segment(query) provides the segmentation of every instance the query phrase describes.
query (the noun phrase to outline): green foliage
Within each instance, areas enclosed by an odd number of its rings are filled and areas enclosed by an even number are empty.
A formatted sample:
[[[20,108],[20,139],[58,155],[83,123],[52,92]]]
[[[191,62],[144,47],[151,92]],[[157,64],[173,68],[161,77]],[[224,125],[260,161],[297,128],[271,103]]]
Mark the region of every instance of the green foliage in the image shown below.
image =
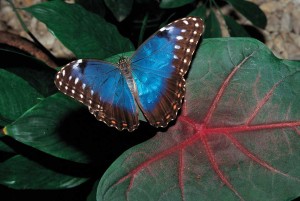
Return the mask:
[[[299,186],[300,180],[300,143],[299,139],[300,121],[300,62],[277,59],[265,46],[256,40],[248,38],[216,38],[203,40],[196,51],[187,79],[186,87],[185,106],[177,119],[167,129],[156,129],[143,122],[134,133],[120,132],[96,120],[83,105],[58,92],[53,85],[56,71],[37,59],[14,49],[1,46],[0,79],[0,124],[3,128],[0,140],[0,191],[23,193],[22,189],[31,190],[29,199],[58,201],[67,200],[77,201],[114,200],[236,200],[290,200],[300,196]],[[144,35],[149,35],[161,25],[174,19],[188,15],[199,16],[206,20],[206,28],[205,37],[221,37],[220,24],[216,16],[220,12],[217,8],[221,6],[214,1],[208,1],[203,3],[189,0],[175,1],[169,0],[160,2],[147,0],[130,1],[125,5],[123,1],[95,0],[84,1],[78,0],[78,4],[68,4],[58,0],[54,0],[31,6],[24,9],[46,25],[57,38],[79,58],[98,58],[113,62],[118,60],[118,54],[129,55],[142,36],[136,37],[142,26],[147,27]],[[227,0],[233,7],[256,26],[263,28],[266,24],[265,16],[254,3],[246,1]],[[250,36],[247,32],[231,17],[222,14],[232,36]],[[57,196],[44,196],[56,190],[60,193],[70,192],[69,189],[75,190],[63,197]],[[25,198],[22,193],[18,200]]]
[[[68,4],[61,1],[51,1],[39,4],[23,9],[29,12],[35,17],[46,24],[48,28],[52,31],[59,40],[79,58],[96,58],[103,59],[121,52],[128,51],[134,49],[131,43],[128,39],[121,36],[114,25],[105,21],[102,17],[87,11],[77,4]],[[82,45],[90,50],[90,53],[83,50]]]

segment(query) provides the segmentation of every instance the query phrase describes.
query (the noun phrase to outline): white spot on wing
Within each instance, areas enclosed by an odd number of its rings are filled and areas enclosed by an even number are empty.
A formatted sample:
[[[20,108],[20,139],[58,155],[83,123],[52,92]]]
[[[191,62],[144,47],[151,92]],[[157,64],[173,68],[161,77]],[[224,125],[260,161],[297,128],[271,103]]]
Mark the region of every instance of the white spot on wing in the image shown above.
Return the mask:
[[[186,29],[182,29],[181,32],[184,32],[182,33],[186,32]]]
[[[179,45],[175,45],[174,48],[176,49],[180,49],[180,46]]]
[[[163,27],[159,30],[162,32],[167,29],[164,27]]]
[[[173,55],[174,60],[175,59],[178,59],[177,55]]]
[[[182,40],[184,38],[181,36],[176,36],[177,41],[178,40]]]
[[[183,23],[187,25],[189,24],[188,21],[184,20]]]
[[[75,85],[78,83],[79,79],[77,76],[75,80]]]
[[[84,82],[82,85],[82,89],[85,89],[86,85]]]
[[[65,76],[65,70],[63,70],[62,73],[63,76]]]

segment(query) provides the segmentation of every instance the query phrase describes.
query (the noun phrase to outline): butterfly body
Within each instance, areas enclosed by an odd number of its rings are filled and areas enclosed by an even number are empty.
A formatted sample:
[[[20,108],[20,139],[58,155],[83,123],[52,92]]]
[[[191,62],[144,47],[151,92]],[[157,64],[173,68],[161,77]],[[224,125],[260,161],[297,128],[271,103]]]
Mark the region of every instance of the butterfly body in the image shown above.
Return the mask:
[[[55,83],[59,90],[83,103],[88,106],[90,111],[99,120],[104,122],[108,125],[116,128],[120,130],[126,129],[132,131],[136,129],[139,123],[138,116],[138,106],[151,125],[158,127],[164,127],[171,121],[176,118],[177,113],[181,106],[185,90],[185,80],[183,76],[186,74],[198,41],[203,31],[204,27],[202,20],[199,18],[188,17],[176,21],[160,29],[141,45],[130,58],[121,57],[118,63],[114,64],[99,60],[79,59],[68,64],[59,71],[55,79]]]

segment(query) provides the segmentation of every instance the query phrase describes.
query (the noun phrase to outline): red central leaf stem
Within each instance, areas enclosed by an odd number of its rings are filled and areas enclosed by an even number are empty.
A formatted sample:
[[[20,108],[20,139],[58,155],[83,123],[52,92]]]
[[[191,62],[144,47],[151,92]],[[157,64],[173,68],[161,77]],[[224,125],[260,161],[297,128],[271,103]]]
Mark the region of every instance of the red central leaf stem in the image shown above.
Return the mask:
[[[203,132],[199,131],[199,133],[201,141],[204,145],[204,147],[206,151],[208,158],[213,169],[216,173],[222,182],[230,189],[241,199],[239,200],[244,200],[239,194],[232,184],[230,183],[224,174],[220,169],[218,164],[215,159],[213,152],[210,147],[207,141],[206,134],[207,133]]]

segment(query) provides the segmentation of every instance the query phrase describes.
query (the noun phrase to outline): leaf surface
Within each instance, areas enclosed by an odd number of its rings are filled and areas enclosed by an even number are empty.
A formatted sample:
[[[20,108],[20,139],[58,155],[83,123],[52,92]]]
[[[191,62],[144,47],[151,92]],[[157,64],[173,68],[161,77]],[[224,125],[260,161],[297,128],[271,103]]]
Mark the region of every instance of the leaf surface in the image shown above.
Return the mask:
[[[186,102],[176,123],[165,132],[160,132],[152,139],[128,150],[115,161],[105,173],[101,179],[98,188],[97,200],[183,200],[187,201],[218,200],[272,200],[276,201],[289,200],[300,196],[299,184],[300,180],[300,62],[277,59],[264,45],[256,40],[245,38],[204,39],[195,56],[186,84]]]
[[[103,59],[121,52],[133,50],[133,46],[129,39],[122,37],[115,26],[107,22],[101,17],[93,13],[86,11],[84,8],[77,4],[68,4],[61,1],[50,1],[34,5],[24,9],[46,25],[59,40],[79,58],[94,58]]]

